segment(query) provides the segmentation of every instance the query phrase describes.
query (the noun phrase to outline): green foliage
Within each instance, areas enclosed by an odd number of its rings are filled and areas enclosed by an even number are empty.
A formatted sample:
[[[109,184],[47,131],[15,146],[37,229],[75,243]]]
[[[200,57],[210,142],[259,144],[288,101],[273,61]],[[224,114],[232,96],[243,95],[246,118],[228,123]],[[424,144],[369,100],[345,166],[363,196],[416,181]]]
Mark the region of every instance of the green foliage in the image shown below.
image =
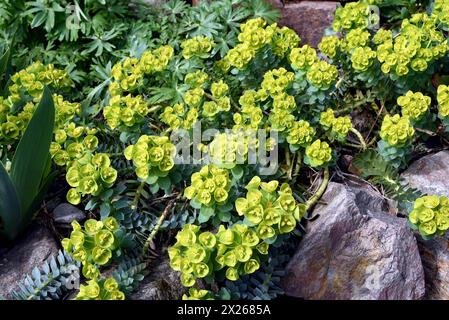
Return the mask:
[[[389,197],[397,201],[399,210],[402,212],[409,212],[413,203],[421,194],[418,190],[411,188],[408,184],[401,180],[396,167],[394,167],[392,163],[386,159],[374,150],[368,150],[365,152],[360,154],[354,158],[352,165],[359,171],[362,178],[369,179],[373,184],[381,185],[385,194]]]
[[[17,237],[22,230],[28,225],[40,203],[53,176],[49,170],[49,151],[55,115],[53,100],[49,90],[45,87],[42,98],[16,149],[9,174],[1,163],[0,166],[1,183],[0,192],[0,211],[1,225],[0,236],[7,239],[12,240]]]
[[[70,255],[63,251],[59,251],[56,257],[52,255],[39,268],[35,267],[30,275],[26,276],[23,281],[18,284],[19,290],[12,292],[11,294],[15,300],[57,300],[61,299],[74,288],[75,284],[70,281],[79,281],[79,274],[78,274],[80,263],[74,260]]]

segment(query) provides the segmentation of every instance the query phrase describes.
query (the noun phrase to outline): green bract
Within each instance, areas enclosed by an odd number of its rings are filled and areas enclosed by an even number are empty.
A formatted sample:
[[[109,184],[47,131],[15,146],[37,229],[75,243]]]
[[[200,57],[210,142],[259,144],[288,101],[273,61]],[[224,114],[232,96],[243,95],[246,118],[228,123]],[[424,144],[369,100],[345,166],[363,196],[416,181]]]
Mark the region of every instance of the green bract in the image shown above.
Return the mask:
[[[415,201],[413,209],[409,215],[409,221],[414,227],[418,229],[421,235],[425,238],[431,238],[437,235],[443,236],[449,228],[449,201],[448,197],[432,195],[430,196],[425,196],[420,198]]]
[[[86,285],[81,285],[78,295],[75,298],[75,300],[124,300],[125,296],[123,292],[119,290],[118,282],[113,278],[111,277],[106,279],[102,280],[93,279],[88,281]]]
[[[327,142],[322,141],[316,139],[313,143],[306,148],[304,162],[309,165],[313,167],[319,167],[324,166],[330,163],[332,159],[332,151],[330,147]]]
[[[402,108],[402,115],[407,116],[412,120],[418,120],[426,113],[430,106],[431,102],[431,97],[425,96],[420,92],[413,93],[412,91],[408,91],[406,95],[398,98],[397,101],[398,105]]]
[[[120,245],[122,234],[119,229],[118,224],[115,218],[109,217],[102,221],[91,219],[87,220],[84,224],[84,228],[75,221],[72,224],[73,230],[70,237],[62,240],[62,246],[66,252],[73,252],[73,256],[75,260],[81,262],[83,266],[83,275],[89,279],[97,279],[100,274],[99,267],[108,264],[114,253],[120,251]]]
[[[380,133],[380,137],[390,145],[393,146],[402,146],[409,142],[414,135],[414,130],[410,123],[409,117],[405,116],[401,117],[401,116],[397,114],[393,116],[386,115],[383,120],[381,129]]]
[[[143,181],[148,181],[149,184],[156,182],[158,177],[165,177],[174,165],[175,148],[173,144],[169,142],[169,138],[167,137],[151,136],[143,135],[137,140],[136,144],[128,146],[125,150],[124,154],[127,160],[132,160],[136,170],[135,170],[137,177]]]
[[[221,225],[215,235],[210,232],[200,232],[200,227],[194,225],[186,224],[177,236],[177,242],[167,250],[170,258],[170,264],[173,269],[182,272],[181,281],[184,286],[189,287],[193,286],[198,278],[204,278],[218,272],[224,271],[226,278],[232,281],[237,280],[241,275],[253,273],[258,270],[260,266],[259,262],[260,256],[266,254],[265,247],[260,245],[264,243],[249,226],[241,224],[236,224],[230,228],[226,228]],[[195,293],[200,293],[196,291],[191,291],[190,294]]]
[[[192,174],[191,179],[191,185],[186,188],[184,192],[185,197],[200,205],[203,208],[200,220],[205,220],[201,222],[207,221],[214,213],[214,209],[219,207],[225,205],[228,199],[231,187],[231,183],[228,170],[214,165],[203,166],[199,172]]]
[[[239,215],[244,216],[250,225],[257,226],[257,233],[259,238],[263,239],[267,239],[279,234],[290,233],[296,226],[296,222],[301,220],[303,213],[303,206],[298,204],[292,195],[292,191],[289,186],[285,184],[279,187],[279,183],[275,180],[268,182],[262,182],[260,178],[255,176],[245,188],[248,190],[246,198],[238,198],[234,204]]]

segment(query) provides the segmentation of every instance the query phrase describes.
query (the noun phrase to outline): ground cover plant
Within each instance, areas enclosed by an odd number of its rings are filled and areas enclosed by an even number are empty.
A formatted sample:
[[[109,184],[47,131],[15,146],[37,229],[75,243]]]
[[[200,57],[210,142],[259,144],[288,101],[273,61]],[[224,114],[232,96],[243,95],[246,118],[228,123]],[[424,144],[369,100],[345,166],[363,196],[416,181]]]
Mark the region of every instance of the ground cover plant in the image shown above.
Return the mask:
[[[418,193],[399,179],[399,173],[421,154],[448,145],[449,106],[448,59],[449,4],[441,0],[418,4],[414,1],[358,1],[337,9],[334,23],[315,49],[301,42],[299,34],[276,23],[279,14],[262,1],[219,1],[192,7],[181,1],[170,1],[158,9],[134,2],[107,4],[112,10],[104,10],[105,1],[78,1],[73,11],[66,12],[67,1],[7,1],[0,7],[4,55],[0,61],[3,95],[0,99],[0,176],[0,235],[11,242],[24,231],[41,204],[39,197],[60,197],[90,214],[83,224],[74,221],[61,242],[63,249],[57,259],[37,267],[14,294],[17,299],[62,299],[74,288],[64,285],[70,267],[79,268],[82,281],[74,299],[126,299],[150,270],[156,254],[169,257],[170,267],[179,272],[180,282],[187,288],[183,299],[271,299],[282,293],[279,283],[283,268],[304,231],[314,209],[330,181],[351,173],[372,183],[397,202],[401,213],[408,214],[409,227],[416,229],[425,240],[444,235],[449,227],[448,198]],[[39,134],[35,124],[45,118],[49,122],[38,146],[45,151],[31,150],[30,136]],[[20,160],[26,152],[42,154],[33,173]],[[81,29],[67,29],[66,19],[74,13]],[[22,176],[33,175],[33,188],[25,189]],[[28,31],[38,28],[44,36],[30,41]],[[356,116],[373,120],[364,128],[356,125]],[[352,162],[346,168],[341,159],[350,154]],[[50,182],[64,186],[55,192]]]

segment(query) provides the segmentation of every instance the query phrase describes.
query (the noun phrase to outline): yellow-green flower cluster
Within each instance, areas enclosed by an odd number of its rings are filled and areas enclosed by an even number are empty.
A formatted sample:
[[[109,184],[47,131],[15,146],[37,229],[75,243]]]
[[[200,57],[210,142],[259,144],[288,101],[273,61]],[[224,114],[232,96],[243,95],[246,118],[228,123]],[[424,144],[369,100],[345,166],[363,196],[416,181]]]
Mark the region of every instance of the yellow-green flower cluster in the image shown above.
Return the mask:
[[[286,27],[279,28],[276,23],[266,26],[266,22],[261,18],[255,18],[248,21],[240,26],[241,30],[240,34],[237,36],[240,43],[230,50],[228,52],[224,58],[219,63],[222,69],[226,71],[231,67],[242,69],[251,61],[259,50],[266,45],[270,45],[273,52],[278,57],[283,58],[290,50],[298,45],[300,41],[300,39],[294,31]]]
[[[292,49],[289,58],[293,69],[306,71],[314,64],[318,61],[318,56],[315,49],[305,44],[303,47],[297,48]]]
[[[317,88],[324,90],[329,88],[336,80],[338,76],[338,71],[336,66],[330,64],[325,61],[319,61],[311,66],[307,73],[307,78],[310,84],[311,84]]]
[[[95,279],[87,281],[87,285],[80,285],[80,289],[79,292],[75,298],[75,300],[125,300],[125,296],[123,292],[119,290],[119,286],[117,282],[113,277],[108,277],[110,278],[99,280]]]
[[[32,97],[34,102],[39,102],[45,85],[52,87],[56,89],[64,90],[71,87],[73,84],[67,72],[63,70],[56,69],[53,64],[44,65],[40,62],[36,62],[25,69],[18,72],[11,77],[12,84],[9,88],[10,96],[9,98],[12,104],[16,104],[22,99],[20,94],[26,93]]]
[[[338,48],[340,47],[341,43],[340,39],[336,36],[324,36],[318,45],[318,49],[325,55],[329,58],[332,59],[336,56]]]
[[[408,74],[411,69],[417,72],[421,72],[426,70],[431,62],[444,56],[448,52],[449,47],[443,33],[436,29],[435,21],[423,12],[422,14],[415,14],[409,19],[403,20],[399,34],[393,40],[390,36],[386,36],[385,30],[380,30],[382,36],[375,38],[378,43],[377,48],[377,58],[382,64],[381,70],[385,73],[389,73],[394,74],[400,77]]]
[[[234,113],[233,118],[235,124],[233,128],[235,130],[239,130],[256,129],[260,127],[264,119],[262,110],[259,106],[259,103],[265,101],[268,97],[267,92],[262,89],[258,91],[252,90],[246,90],[240,98],[239,103],[242,107],[240,113]]]
[[[217,135],[208,146],[208,150],[211,162],[217,166],[224,167],[229,169],[234,167],[237,164],[243,164],[247,159],[248,153],[250,146],[256,148],[258,143],[256,137],[251,137],[250,135],[246,135],[244,131],[238,131],[235,133],[222,133]]]
[[[182,296],[182,300],[215,300],[213,295],[207,290],[199,290],[195,288],[189,288],[188,296],[187,294],[185,294]]]
[[[18,114],[14,114],[11,112],[14,105],[9,103],[11,102],[2,98],[0,100],[0,137],[7,141],[12,140],[16,140],[21,137],[33,115],[37,107],[37,104],[30,102],[26,103],[23,108]],[[53,93],[53,98],[55,109],[55,123],[54,128],[55,132],[61,129],[71,121],[73,120],[75,116],[79,114],[80,110],[80,103],[71,103],[64,100],[62,96]]]
[[[149,111],[148,105],[143,99],[140,95],[133,97],[130,93],[126,96],[121,96],[119,95],[110,97],[109,103],[103,110],[103,114],[109,127],[112,129],[116,129],[118,127],[122,125],[130,127],[141,122],[148,113]]]
[[[361,28],[366,29],[368,24],[369,10],[368,4],[359,1],[359,2],[348,3],[343,7],[338,7],[335,13],[335,18],[333,24],[333,29],[336,31],[349,30],[357,28]]]
[[[283,132],[290,129],[294,124],[295,120],[295,116],[289,111],[284,109],[279,109],[281,110],[275,110],[269,114],[269,115],[268,119],[271,125],[271,129],[281,132]]]
[[[432,237],[436,235],[443,236],[449,228],[449,200],[447,197],[443,196],[430,195],[419,198],[415,201],[413,210],[409,213],[409,221],[416,226],[421,234],[426,237]]]
[[[272,34],[271,44],[272,50],[275,55],[281,58],[283,58],[292,48],[296,48],[299,44],[301,40],[295,31],[287,27],[279,28],[276,23],[275,23],[267,27],[267,30],[271,29],[275,30],[268,33]]]
[[[244,23],[240,25],[241,33],[238,35],[238,39],[241,43],[245,43],[256,50],[260,49],[263,46],[267,43],[271,41],[271,37],[274,30],[271,28],[266,30],[265,27],[266,23],[264,19],[260,18],[254,18],[256,19],[251,19]]]
[[[449,117],[449,86],[444,85],[440,85],[437,90],[437,99],[439,106],[439,115],[444,118]]]
[[[304,162],[309,165],[313,167],[319,167],[327,165],[332,159],[332,150],[327,142],[319,140],[316,140],[306,148]]]
[[[50,153],[54,163],[60,166],[66,166],[67,171],[66,176],[67,183],[72,187],[67,193],[66,197],[68,202],[75,205],[80,204],[82,196],[91,195],[96,196],[113,185],[117,177],[117,172],[111,165],[110,157],[104,153],[95,153],[98,145],[98,139],[93,134],[94,130],[82,127],[76,127],[73,123],[64,130],[60,130],[55,133],[55,142],[51,144]],[[81,137],[84,132],[88,133],[82,140]],[[64,149],[61,145],[65,145]]]
[[[212,101],[208,101],[203,104],[203,110],[202,115],[206,117],[212,118],[217,114],[220,112],[224,111],[225,112],[230,110],[231,106],[230,98],[228,97],[222,97],[220,98]]]
[[[196,37],[189,39],[184,40],[181,44],[182,54],[185,59],[189,59],[193,57],[197,57],[204,58],[208,56],[214,45],[214,41],[204,36],[196,36]]]
[[[216,234],[209,232],[200,232],[200,227],[190,224],[186,224],[176,237],[177,241],[173,246],[168,249],[171,268],[181,272],[181,282],[184,286],[189,287],[193,286],[197,280],[213,274],[218,270],[226,269],[225,274],[226,278],[232,281],[236,281],[242,275],[253,273],[259,269],[260,265],[260,254],[268,254],[268,244],[262,241],[250,227],[242,224],[234,224],[231,228],[226,228],[221,224]]]
[[[188,106],[192,108],[196,108],[199,107],[203,99],[204,94],[204,90],[200,87],[198,87],[189,90],[185,92],[184,97],[184,101]]]
[[[295,76],[293,72],[289,72],[284,68],[278,68],[280,69],[275,69],[265,72],[263,80],[260,87],[273,97],[283,93],[294,80]]]
[[[298,121],[295,121],[288,131],[287,142],[292,145],[304,147],[310,144],[315,134],[315,130],[310,124],[309,122],[302,120]]]
[[[82,271],[83,275],[89,279],[97,279],[100,275],[99,267],[105,265],[111,260],[113,253],[118,247],[118,238],[116,234],[119,229],[118,223],[114,217],[109,217],[102,221],[98,221],[94,219],[90,219],[85,222],[83,228],[78,222],[74,221],[72,223],[73,230],[68,238],[62,239],[62,245],[65,251],[72,254],[73,258],[77,261],[81,262],[83,266]]]
[[[223,97],[227,94],[229,90],[229,86],[222,80],[217,81],[219,82],[215,82],[211,84],[211,92],[214,99],[219,99]]]
[[[163,112],[159,117],[161,121],[169,126],[171,130],[175,130],[181,128],[181,129],[190,130],[194,125],[198,118],[198,108],[187,108],[183,103],[179,103],[172,106],[166,107]]]
[[[397,103],[402,109],[402,115],[407,116],[412,120],[419,120],[427,111],[430,106],[431,102],[431,98],[424,95],[420,92],[413,93],[412,91],[408,91],[405,96],[401,96],[397,99]]]
[[[127,147],[124,151],[125,158],[130,161],[132,160],[134,165],[136,168],[136,174],[138,178],[144,181],[148,179],[151,176],[161,177],[167,175],[170,170],[174,167],[174,160],[176,149],[174,145],[170,142],[168,137],[162,136],[155,136],[141,135],[135,144]]]
[[[238,69],[242,69],[252,60],[256,53],[255,49],[247,43],[240,43],[230,50],[228,52],[224,58],[225,65],[234,67]]]
[[[228,194],[231,187],[231,183],[228,170],[219,167],[213,164],[205,166],[199,171],[191,175],[191,185],[185,189],[184,194],[186,198],[191,200],[193,199],[205,206],[211,207],[215,205],[221,205],[227,202]]]
[[[208,74],[202,71],[198,70],[197,71],[189,73],[185,76],[184,81],[184,82],[192,88],[202,87],[206,84],[209,79],[209,78]]]
[[[329,108],[325,112],[320,113],[320,119],[319,123],[327,130],[331,130],[331,134],[339,140],[344,140],[352,128],[352,123],[350,117],[347,116],[335,117],[334,111]]]
[[[127,92],[135,90],[143,85],[143,80],[144,76],[157,72],[163,71],[167,66],[173,56],[174,52],[173,48],[169,46],[162,46],[152,51],[147,51],[143,53],[140,59],[134,58],[127,58],[121,62],[115,64],[112,69],[112,76],[115,82],[112,82],[109,87],[109,91],[112,96],[120,95],[124,92]]]
[[[250,181],[246,187],[248,191],[245,198],[238,198],[235,203],[236,209],[239,215],[244,217],[255,228],[257,235],[260,239],[265,240],[274,237],[275,235],[289,233],[295,229],[297,221],[300,221],[304,212],[304,205],[298,204],[293,196],[292,191],[289,185],[285,183],[280,186],[277,180],[273,180],[269,182],[262,182],[260,178],[256,176]]]
[[[346,51],[346,52],[350,52],[355,49],[359,47],[364,47],[368,45],[370,38],[370,34],[369,32],[362,29],[356,29],[349,31],[344,40],[341,44],[342,49]]]
[[[399,114],[393,115],[395,116],[386,115],[383,120],[380,133],[380,137],[391,146],[402,146],[408,143],[413,136],[415,132],[410,122],[409,117],[405,116],[401,117]]]
[[[351,58],[352,65],[353,69],[359,72],[363,72],[368,70],[372,65],[375,60],[376,56],[376,52],[374,51],[369,47],[356,47],[352,53]]]
[[[449,26],[449,3],[445,0],[435,0],[433,9],[432,16],[436,18],[438,21],[446,26]]]

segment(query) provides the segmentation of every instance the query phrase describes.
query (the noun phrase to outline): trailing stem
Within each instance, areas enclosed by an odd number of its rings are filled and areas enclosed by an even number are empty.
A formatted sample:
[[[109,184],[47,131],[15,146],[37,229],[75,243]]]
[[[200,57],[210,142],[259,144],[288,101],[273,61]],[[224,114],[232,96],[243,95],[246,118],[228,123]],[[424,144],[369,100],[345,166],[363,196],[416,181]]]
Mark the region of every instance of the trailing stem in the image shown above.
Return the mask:
[[[315,193],[306,203],[306,211],[307,211],[313,207],[323,195],[328,185],[330,176],[328,167],[327,166],[324,170],[324,172],[323,179],[319,187]]]
[[[143,189],[145,185],[145,182],[141,182],[136,191],[136,193],[134,197],[133,201],[131,205],[131,209],[134,210],[136,209],[140,199]]]
[[[362,150],[366,150],[367,149],[367,145],[365,141],[365,140],[362,135],[357,129],[353,128],[351,128],[351,132],[355,134],[357,137],[359,139]]]
[[[152,246],[154,237],[155,237],[159,230],[162,224],[167,217],[170,211],[178,198],[179,198],[180,194],[179,193],[177,197],[176,198],[169,201],[166,207],[159,218],[155,226],[150,234],[146,240],[142,250],[142,255],[146,255],[145,254],[151,246]]]

